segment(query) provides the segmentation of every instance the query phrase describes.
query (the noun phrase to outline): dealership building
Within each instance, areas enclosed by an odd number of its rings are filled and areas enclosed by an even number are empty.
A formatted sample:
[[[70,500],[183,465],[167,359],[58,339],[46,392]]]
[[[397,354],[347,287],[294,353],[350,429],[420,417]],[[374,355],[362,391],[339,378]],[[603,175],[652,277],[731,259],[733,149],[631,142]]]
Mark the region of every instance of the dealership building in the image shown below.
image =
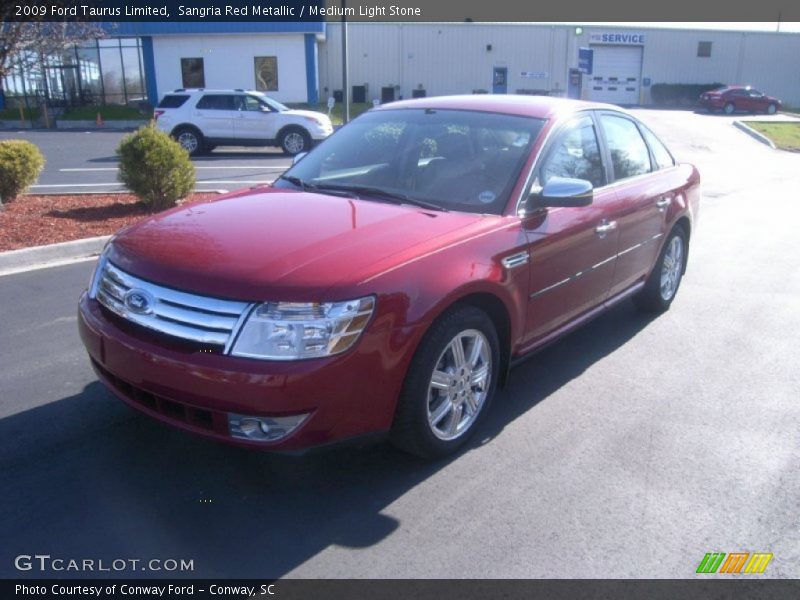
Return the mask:
[[[661,84],[747,84],[800,107],[800,33],[782,33],[509,23],[352,23],[348,24],[349,81],[354,102],[389,101],[402,98],[463,93],[517,93],[558,95],[628,105],[653,103],[652,87]],[[260,89],[282,102],[315,104],[329,97],[342,98],[342,23],[218,22],[156,22],[152,23],[117,23],[107,27],[107,38],[83,44],[59,57],[48,57],[37,72],[14,72],[3,81],[7,96],[47,97],[71,104],[148,102],[153,104],[168,91],[183,87]]]

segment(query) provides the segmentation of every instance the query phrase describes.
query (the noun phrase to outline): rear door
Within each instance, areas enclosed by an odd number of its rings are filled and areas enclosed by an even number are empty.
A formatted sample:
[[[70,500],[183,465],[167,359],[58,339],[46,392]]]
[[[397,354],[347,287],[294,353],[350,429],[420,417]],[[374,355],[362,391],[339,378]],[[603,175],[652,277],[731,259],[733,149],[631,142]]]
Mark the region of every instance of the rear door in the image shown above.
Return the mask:
[[[660,247],[659,238],[663,235],[666,222],[666,209],[673,202],[668,180],[658,174],[648,145],[636,121],[623,113],[602,111],[598,115],[607,152],[606,156],[611,166],[613,181],[612,187],[619,201],[612,219],[617,223],[619,230],[619,243],[615,271],[610,293],[614,295],[645,279],[654,263]]]
[[[528,305],[526,342],[534,343],[604,301],[608,294],[614,271],[619,231],[608,216],[616,211],[617,198],[614,190],[607,185],[607,171],[599,141],[596,124],[590,113],[586,113],[565,124],[553,137],[547,148],[532,187],[543,187],[552,176],[583,179],[591,182],[595,188],[593,203],[587,207],[538,209],[522,220],[529,240],[531,293]]]
[[[237,114],[233,94],[217,94],[209,93],[204,95],[198,100],[193,113],[193,120],[206,138],[225,140],[232,140],[234,136],[234,118]]]

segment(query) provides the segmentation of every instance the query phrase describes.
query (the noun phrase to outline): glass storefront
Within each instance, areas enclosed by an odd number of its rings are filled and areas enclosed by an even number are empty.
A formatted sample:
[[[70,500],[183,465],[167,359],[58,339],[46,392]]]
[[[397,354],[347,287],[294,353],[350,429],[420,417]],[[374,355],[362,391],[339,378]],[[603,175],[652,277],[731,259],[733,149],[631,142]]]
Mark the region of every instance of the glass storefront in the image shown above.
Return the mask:
[[[39,106],[46,100],[48,105],[68,107],[109,104],[136,105],[146,101],[141,45],[138,37],[93,40],[65,50],[60,55],[41,57],[30,53],[18,58],[13,69],[2,81],[8,108],[19,104],[30,107]]]

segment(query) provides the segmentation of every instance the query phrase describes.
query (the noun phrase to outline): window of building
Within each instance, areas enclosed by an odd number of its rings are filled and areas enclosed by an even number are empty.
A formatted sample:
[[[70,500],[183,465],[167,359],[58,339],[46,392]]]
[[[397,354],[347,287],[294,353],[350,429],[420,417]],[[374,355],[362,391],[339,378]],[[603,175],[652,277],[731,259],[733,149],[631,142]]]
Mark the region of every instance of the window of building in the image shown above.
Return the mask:
[[[182,84],[183,88],[205,88],[204,67],[204,63],[203,58],[181,58]]]
[[[255,73],[256,90],[261,91],[278,91],[278,70],[277,57],[273,56],[266,56],[264,57],[254,57]]]
[[[708,41],[698,41],[697,57],[711,57],[712,42]]]
[[[615,179],[619,180],[647,173],[651,170],[651,166],[648,148],[635,123],[629,119],[608,114],[603,114],[600,118],[610,154],[615,175]]]

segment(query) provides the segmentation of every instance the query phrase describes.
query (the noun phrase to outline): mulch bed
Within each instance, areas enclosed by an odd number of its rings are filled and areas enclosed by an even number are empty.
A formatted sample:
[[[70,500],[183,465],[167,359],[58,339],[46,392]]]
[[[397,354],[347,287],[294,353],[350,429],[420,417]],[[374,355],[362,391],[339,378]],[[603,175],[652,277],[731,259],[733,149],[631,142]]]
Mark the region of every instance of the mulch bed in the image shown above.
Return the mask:
[[[124,226],[152,214],[131,194],[89,194],[85,195],[23,195],[13,202],[4,204],[4,210],[0,210],[0,251],[4,251],[111,234]],[[196,193],[183,201],[189,203],[218,195],[213,193]]]

